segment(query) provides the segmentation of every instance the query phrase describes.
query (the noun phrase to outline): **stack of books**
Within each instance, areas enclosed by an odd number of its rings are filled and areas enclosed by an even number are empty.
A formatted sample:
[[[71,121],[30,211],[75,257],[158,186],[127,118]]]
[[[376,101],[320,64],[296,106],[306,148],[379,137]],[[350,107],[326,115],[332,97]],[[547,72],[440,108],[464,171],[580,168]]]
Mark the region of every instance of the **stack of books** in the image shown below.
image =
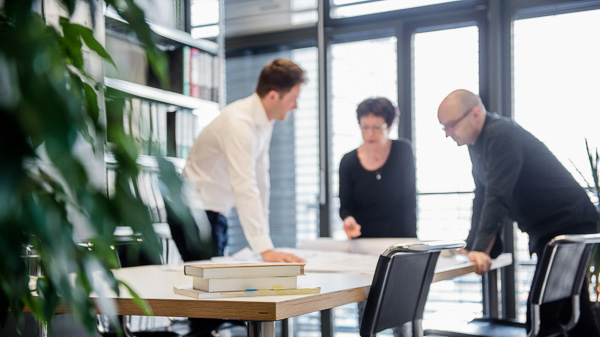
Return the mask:
[[[308,287],[298,288],[298,276],[304,275],[304,263],[258,263],[254,264],[190,264],[184,266],[184,274],[191,277],[191,286],[173,286],[174,293],[200,299],[209,298],[219,298],[253,296],[313,294],[321,292],[319,287]]]

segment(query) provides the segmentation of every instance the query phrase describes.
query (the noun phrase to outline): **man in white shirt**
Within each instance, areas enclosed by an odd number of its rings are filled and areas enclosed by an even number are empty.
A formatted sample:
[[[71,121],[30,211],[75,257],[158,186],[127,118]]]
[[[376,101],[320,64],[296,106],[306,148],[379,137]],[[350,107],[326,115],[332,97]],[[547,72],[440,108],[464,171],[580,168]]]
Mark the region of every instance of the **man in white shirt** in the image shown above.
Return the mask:
[[[212,227],[213,251],[214,256],[222,256],[228,239],[226,214],[235,206],[246,238],[255,253],[260,253],[264,261],[275,262],[299,262],[303,260],[294,255],[275,251],[269,232],[269,200],[270,196],[269,149],[273,128],[274,120],[284,121],[291,110],[296,109],[301,85],[305,82],[304,71],[290,60],[284,59],[275,59],[265,66],[260,75],[255,93],[248,97],[236,101],[225,107],[217,118],[204,128],[193,144],[184,168],[184,177],[195,184]]]

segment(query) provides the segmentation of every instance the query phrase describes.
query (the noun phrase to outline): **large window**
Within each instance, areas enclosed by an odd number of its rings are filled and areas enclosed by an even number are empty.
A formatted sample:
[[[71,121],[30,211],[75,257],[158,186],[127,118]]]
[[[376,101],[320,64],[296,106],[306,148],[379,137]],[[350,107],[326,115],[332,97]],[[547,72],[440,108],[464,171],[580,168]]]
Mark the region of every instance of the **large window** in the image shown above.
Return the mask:
[[[569,171],[583,184],[585,183],[575,168],[585,174],[585,178],[590,181],[588,160],[585,149],[585,138],[594,147],[600,145],[600,10],[520,20],[514,22],[514,118],[525,128],[547,145]]]
[[[452,239],[465,240],[470,226],[472,193],[474,185],[471,173],[471,164],[466,147],[458,147],[451,138],[446,138],[437,119],[437,108],[445,96],[455,89],[463,88],[477,93],[479,85],[478,44],[478,28],[473,26],[420,33],[414,35],[414,94],[415,148],[418,200],[418,234],[421,239]],[[479,277],[472,275],[455,280],[432,284],[427,309],[426,319],[436,321],[468,321],[481,313],[481,286]],[[461,302],[461,311],[453,308]]]
[[[471,164],[466,146],[460,147],[450,138],[446,138],[437,118],[437,109],[444,97],[454,90],[460,88],[478,92],[479,80],[478,69],[478,29],[474,26],[414,34],[414,83],[415,93],[414,104],[416,169],[417,173],[417,187],[419,194],[419,237],[430,239],[456,238],[463,240],[470,225],[471,195],[464,197],[453,193],[469,193],[473,191],[474,185],[471,173]]]
[[[518,20],[514,21],[514,70],[514,117],[517,122],[547,145],[562,163],[582,185],[586,185],[585,180],[592,182],[585,145],[586,138],[593,149],[600,144],[600,110],[599,105],[600,79],[600,10]],[[519,302],[525,303],[533,271],[533,266],[520,270],[522,277],[518,278]],[[526,265],[529,260],[526,235],[518,235],[516,260]],[[521,304],[518,318],[525,319],[525,308]]]

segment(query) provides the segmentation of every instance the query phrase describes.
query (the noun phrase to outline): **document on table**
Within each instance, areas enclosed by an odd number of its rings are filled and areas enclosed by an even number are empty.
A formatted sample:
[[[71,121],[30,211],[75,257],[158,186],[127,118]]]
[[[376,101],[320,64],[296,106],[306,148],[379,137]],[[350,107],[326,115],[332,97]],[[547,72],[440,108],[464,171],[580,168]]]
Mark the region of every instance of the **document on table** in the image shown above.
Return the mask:
[[[306,264],[304,268],[305,272],[341,272],[356,273],[373,274],[379,257],[379,255],[369,254],[358,254],[339,251],[327,251],[306,249],[288,248],[277,248],[276,250],[293,254],[305,260]],[[231,256],[225,257],[219,257],[211,259],[212,262],[225,263],[233,263],[262,261],[259,254],[255,254],[248,248],[244,248]]]
[[[417,238],[377,238],[346,240],[335,240],[328,237],[301,243],[298,248],[277,248],[276,250],[294,254],[306,261],[305,272],[337,272],[366,274],[373,275],[380,255],[389,247],[397,244],[418,242]],[[247,247],[230,256],[224,257],[216,257],[211,259],[211,263],[238,263],[262,261],[260,255],[253,252]],[[469,262],[466,256],[455,256],[449,251],[443,251],[438,262],[436,269]]]
[[[380,255],[366,254],[359,254],[335,251],[329,251],[302,249],[291,249],[285,248],[280,250],[294,254],[306,261],[305,272],[343,272],[352,273],[373,274]]]
[[[338,240],[330,238],[319,238],[317,239],[303,242],[298,245],[298,249],[303,249],[325,251],[332,251],[362,254],[381,255],[387,248],[397,244],[414,243],[420,241],[416,238],[367,238],[348,240]]]

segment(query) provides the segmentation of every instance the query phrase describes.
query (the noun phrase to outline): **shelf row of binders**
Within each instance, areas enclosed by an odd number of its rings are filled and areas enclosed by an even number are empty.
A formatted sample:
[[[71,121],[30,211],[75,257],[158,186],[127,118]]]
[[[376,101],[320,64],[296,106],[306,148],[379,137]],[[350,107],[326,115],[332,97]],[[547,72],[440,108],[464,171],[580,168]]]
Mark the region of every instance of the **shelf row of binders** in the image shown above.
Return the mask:
[[[217,103],[204,100],[195,99],[185,96],[113,79],[106,79],[104,83],[107,87],[106,96],[108,100],[117,97],[124,98],[123,113],[123,129],[125,134],[130,137],[136,145],[139,154],[154,156],[162,156],[186,158],[195,138],[201,129],[209,123],[218,113],[219,106]],[[108,139],[109,144],[112,139]]]
[[[158,46],[166,53],[168,66],[168,83],[161,83],[148,64],[144,51],[135,37],[127,32],[127,23],[118,14],[109,8],[105,13],[106,31],[106,49],[113,57],[116,67],[105,62],[105,75],[110,78],[118,79],[138,84],[215,102],[220,102],[219,94],[221,83],[221,67],[217,44],[211,41],[199,39],[192,39],[188,33],[164,27],[148,22],[151,29],[154,33]]]

